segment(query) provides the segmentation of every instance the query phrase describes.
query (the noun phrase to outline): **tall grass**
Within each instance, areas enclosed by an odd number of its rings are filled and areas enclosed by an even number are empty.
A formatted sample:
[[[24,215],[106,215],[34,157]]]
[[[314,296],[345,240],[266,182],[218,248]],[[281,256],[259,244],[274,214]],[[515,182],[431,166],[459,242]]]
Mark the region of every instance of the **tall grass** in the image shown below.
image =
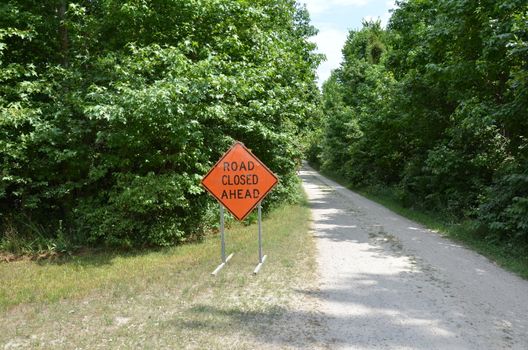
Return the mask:
[[[16,305],[30,303],[48,303],[70,298],[80,298],[96,291],[103,293],[128,286],[137,292],[149,287],[152,283],[161,283],[168,278],[178,282],[182,290],[196,284],[195,280],[207,281],[202,287],[209,284],[211,271],[220,263],[220,243],[218,234],[211,234],[202,241],[165,249],[127,252],[103,251],[89,251],[76,255],[37,261],[24,260],[7,263],[0,263],[0,311]],[[263,274],[276,274],[280,277],[291,269],[297,269],[299,262],[310,256],[313,250],[312,244],[308,235],[309,211],[304,198],[299,204],[280,207],[264,218],[263,229],[264,251],[268,258],[262,271]],[[230,278],[248,278],[258,261],[257,230],[256,221],[251,226],[232,222],[226,231],[226,244],[228,253],[234,252],[235,256],[220,274],[219,279]]]

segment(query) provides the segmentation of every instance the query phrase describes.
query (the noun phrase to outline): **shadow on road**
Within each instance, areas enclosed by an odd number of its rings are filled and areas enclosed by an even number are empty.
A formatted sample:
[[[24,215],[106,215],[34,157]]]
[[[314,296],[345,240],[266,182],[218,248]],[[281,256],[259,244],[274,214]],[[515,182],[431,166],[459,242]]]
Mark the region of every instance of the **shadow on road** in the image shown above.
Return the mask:
[[[322,281],[320,290],[297,290],[297,292],[318,299],[322,306],[322,323],[328,330],[324,337],[327,345],[348,348],[367,348],[378,347],[390,349],[395,348],[424,349],[470,348],[478,348],[477,344],[463,340],[464,329],[475,329],[465,310],[457,306],[456,294],[451,293],[451,287],[440,272],[418,258],[402,244],[389,222],[401,220],[387,210],[379,221],[369,212],[368,201],[351,199],[347,194],[325,183],[314,171],[305,168],[300,175],[310,195],[311,208],[313,212],[314,233],[318,240]],[[417,239],[426,232],[417,228],[414,232]],[[299,316],[291,313],[287,318],[294,318]]]

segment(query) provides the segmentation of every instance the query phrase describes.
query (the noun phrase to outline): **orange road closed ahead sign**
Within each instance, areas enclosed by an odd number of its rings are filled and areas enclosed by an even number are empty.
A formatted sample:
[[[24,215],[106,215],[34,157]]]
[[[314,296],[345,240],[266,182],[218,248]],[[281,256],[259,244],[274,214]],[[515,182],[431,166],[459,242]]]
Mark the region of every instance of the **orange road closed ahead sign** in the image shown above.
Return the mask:
[[[255,207],[271,190],[278,182],[277,176],[272,172],[240,142],[236,142],[221,158],[205,176],[202,181],[202,185],[239,220],[243,220]]]

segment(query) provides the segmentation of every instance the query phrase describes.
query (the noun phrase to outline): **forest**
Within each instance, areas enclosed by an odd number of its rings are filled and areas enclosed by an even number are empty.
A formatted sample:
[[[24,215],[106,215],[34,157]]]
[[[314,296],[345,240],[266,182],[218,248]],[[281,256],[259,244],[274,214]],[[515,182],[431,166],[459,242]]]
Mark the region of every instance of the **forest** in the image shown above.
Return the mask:
[[[528,237],[528,4],[522,0],[489,0],[409,0],[399,1],[386,29],[377,21],[365,22],[360,30],[350,31],[343,51],[343,62],[323,87],[324,126],[317,131],[308,155],[310,161],[324,171],[338,176],[354,187],[389,190],[403,205],[425,211],[439,213],[448,220],[468,223],[468,227],[481,238],[493,244],[503,242],[526,245]]]
[[[315,34],[306,10],[291,0],[172,0],[168,1],[122,0],[43,1],[33,0],[6,0],[0,4],[0,232],[2,249],[14,251],[47,249],[66,250],[73,246],[156,247],[176,244],[192,237],[198,237],[218,224],[218,206],[200,185],[201,178],[235,140],[243,141],[280,179],[280,184],[263,204],[268,207],[296,198],[298,182],[295,171],[302,157],[303,144],[320,114],[320,95],[315,80],[315,70],[321,58],[307,39]]]

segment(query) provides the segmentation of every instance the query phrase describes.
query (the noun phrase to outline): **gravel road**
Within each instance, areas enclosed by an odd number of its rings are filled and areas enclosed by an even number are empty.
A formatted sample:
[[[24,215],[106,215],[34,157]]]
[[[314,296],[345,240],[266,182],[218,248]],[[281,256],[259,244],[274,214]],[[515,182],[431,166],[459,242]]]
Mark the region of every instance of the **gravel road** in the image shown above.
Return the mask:
[[[318,300],[319,310],[326,329],[322,343],[333,349],[528,349],[528,282],[502,269],[483,257],[353,192],[322,176],[306,165],[300,173],[311,203],[318,254],[318,267],[321,280],[319,290],[311,292]]]

